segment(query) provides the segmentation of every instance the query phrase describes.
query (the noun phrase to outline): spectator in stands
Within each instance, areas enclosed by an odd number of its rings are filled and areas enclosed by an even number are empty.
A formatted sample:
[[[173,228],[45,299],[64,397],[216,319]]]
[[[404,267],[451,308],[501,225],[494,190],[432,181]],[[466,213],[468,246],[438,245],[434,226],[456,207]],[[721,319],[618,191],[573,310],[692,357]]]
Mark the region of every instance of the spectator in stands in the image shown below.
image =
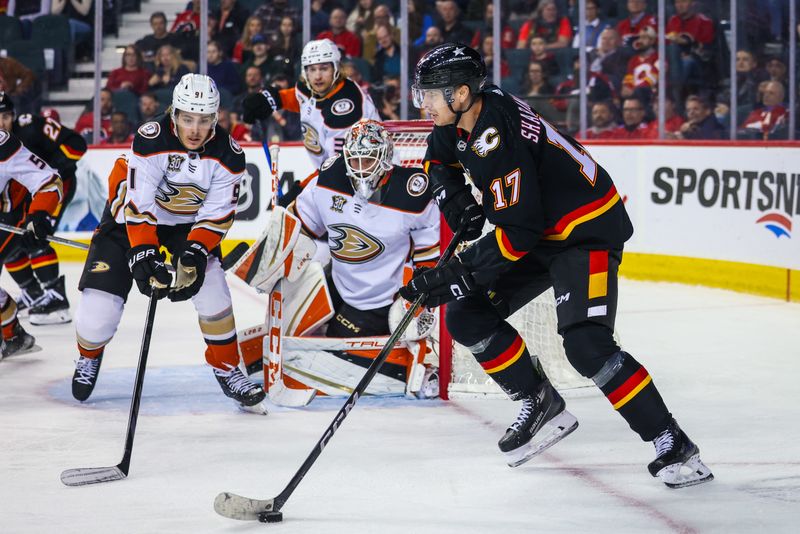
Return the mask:
[[[241,64],[248,60],[252,57],[252,36],[263,32],[263,26],[261,21],[258,17],[252,16],[247,19],[241,36],[234,46],[231,58],[236,64]]]
[[[238,115],[225,108],[221,107],[218,110],[218,124],[227,131],[236,142],[248,142],[253,140],[250,134],[250,128],[244,123],[238,121]]]
[[[176,48],[171,45],[164,45],[157,51],[157,63],[155,72],[149,81],[149,89],[154,90],[167,88],[171,89],[180,79],[184,75],[190,72],[187,66],[182,63],[180,54]]]
[[[9,57],[0,57],[0,90],[10,96],[18,114],[38,112],[41,87],[35,74],[16,59]]]
[[[233,99],[232,111],[241,116],[243,112],[242,104],[245,97],[250,94],[254,94],[260,92],[263,87],[263,81],[264,79],[260,69],[255,66],[249,66],[244,72],[244,91]]]
[[[225,57],[224,53],[218,41],[209,41],[207,48],[207,73],[216,83],[219,88],[227,90],[233,95],[238,94],[241,90],[241,78],[238,69],[234,63]]]
[[[106,86],[110,91],[127,90],[139,96],[148,90],[149,79],[153,76],[151,72],[143,67],[143,57],[141,52],[133,45],[126,46],[121,59],[122,66],[111,71],[108,78]]]
[[[638,38],[633,44],[633,48],[638,52],[628,61],[628,68],[623,81],[622,96],[629,96],[635,94],[641,96],[645,101],[649,101],[653,93],[657,88],[659,72],[658,67],[658,56],[656,46],[656,30],[651,27],[643,27]]]
[[[657,128],[653,128],[651,123],[646,122],[647,110],[645,106],[645,101],[636,96],[629,96],[623,100],[622,113],[623,124],[614,130],[612,138],[617,139],[655,139],[658,133]]]
[[[110,124],[110,135],[99,143],[101,145],[123,145],[130,147],[133,141],[134,136],[131,130],[130,124],[126,113],[121,111],[115,111],[111,113]]]
[[[435,21],[432,15],[426,12],[426,7],[425,0],[409,0],[408,4],[409,22],[409,32],[410,40],[414,46],[420,46],[424,41],[426,32],[431,27],[435,25]]]
[[[591,126],[586,132],[585,139],[610,139],[614,138],[616,129],[618,128],[616,118],[616,111],[612,102],[607,100],[595,102],[591,108]]]
[[[139,112],[141,120],[140,124],[154,120],[156,116],[160,113],[160,106],[156,95],[152,92],[145,92],[139,99]]]
[[[288,0],[271,0],[266,2],[254,11],[252,15],[261,19],[263,28],[262,33],[268,35],[277,33],[283,17],[291,17],[295,28],[301,28],[301,13],[298,8],[289,4]]]
[[[674,100],[668,95],[665,98],[665,106],[664,110],[665,116],[665,125],[664,129],[665,133],[665,138],[676,138],[675,134],[679,131],[681,127],[685,122],[682,116],[676,112]],[[657,121],[659,110],[658,99],[654,97],[653,102],[653,110]],[[657,122],[653,127],[657,129]]]
[[[611,26],[606,22],[601,20],[598,14],[598,6],[596,0],[587,0],[585,9],[586,11],[586,24],[585,51],[590,52],[598,46],[600,34]],[[572,42],[572,48],[578,48],[580,35],[576,32]]]
[[[400,96],[400,81],[398,76],[388,76],[383,79],[383,89],[381,97],[376,100],[379,114],[383,120],[399,120],[401,94]]]
[[[221,0],[219,9],[215,10],[214,17],[217,22],[215,39],[216,39],[226,57],[231,57],[236,43],[243,31],[248,18],[248,10],[235,0]]]
[[[736,52],[737,94],[737,104],[740,106],[753,106],[757,103],[759,85],[769,77],[768,73],[758,68],[756,57],[751,51],[742,49]]]
[[[494,5],[492,1],[486,2],[483,23],[473,34],[470,46],[475,49],[479,49],[484,35],[493,35],[493,21]],[[506,15],[501,18],[501,48],[506,49],[515,48],[517,41],[515,33],[512,27],[508,24]]]
[[[330,29],[322,32],[317,35],[316,39],[329,39],[341,49],[347,57],[361,57],[361,41],[358,36],[346,29],[346,19],[347,15],[343,8],[334,8],[331,12],[329,19],[329,23]]]
[[[380,80],[387,76],[399,76],[400,72],[400,51],[393,39],[390,27],[383,25],[378,25],[375,30],[379,48],[376,54],[372,72],[372,80]]]
[[[262,79],[267,77],[270,73],[270,67],[271,63],[269,55],[270,45],[268,41],[263,34],[257,34],[251,39],[253,56],[250,60],[244,63],[242,67],[242,72],[246,72],[249,67],[257,67],[261,72]]]
[[[142,52],[143,60],[146,63],[154,64],[157,52],[160,47],[166,44],[171,44],[172,35],[167,30],[167,19],[165,14],[160,11],[156,11],[150,17],[150,25],[153,33],[147,35],[135,43],[136,48]]]
[[[487,71],[487,84],[495,84],[499,86],[501,82],[499,80],[495,81],[493,77],[493,35],[486,35],[483,39],[481,46],[480,51],[483,56]],[[501,79],[508,77],[511,73],[508,63],[505,59],[503,51],[501,49],[500,76],[501,74]]]
[[[302,32],[296,32],[291,17],[284,17],[281,22],[278,34],[274,38],[270,47],[270,56],[275,68],[287,76],[290,81],[295,81],[295,69],[299,68],[301,55],[303,46],[302,41]]]
[[[351,32],[361,37],[366,32],[372,30],[374,23],[374,0],[359,0],[346,19],[346,28]]]
[[[527,21],[521,26],[518,38],[517,48],[527,48],[532,38],[538,36],[544,38],[546,51],[566,47],[572,42],[573,34],[571,25],[567,17],[559,15],[555,0],[541,0],[533,17]]]
[[[581,71],[580,66],[580,57],[575,57],[573,64],[573,72],[568,78],[557,86],[555,90],[556,95],[570,96],[570,98],[559,98],[552,101],[553,106],[560,111],[567,111],[566,126],[568,132],[576,132],[580,125],[580,88],[579,83]],[[611,100],[617,96],[611,83],[602,73],[588,71],[583,73],[586,79],[587,95],[587,101],[589,105],[598,101]]]
[[[786,92],[789,86],[788,82],[787,65],[780,57],[773,56],[766,60],[765,69],[769,77],[769,80],[778,82],[782,84]]]
[[[63,15],[68,17],[70,26],[72,45],[75,49],[75,53],[77,60],[90,61],[93,51],[94,0],[52,0],[51,13],[57,15]]]
[[[694,0],[674,0],[675,15],[670,18],[665,28],[666,39],[677,47],[678,61],[670,61],[670,67],[675,68],[677,72],[677,79],[685,91],[703,90],[708,84],[705,77],[705,72],[712,58],[712,52],[711,47],[715,38],[713,21],[701,13],[696,12]]]
[[[188,8],[177,15],[170,30],[170,33],[177,34],[185,33],[193,35],[200,25],[200,0],[191,0],[191,5],[186,7]]]
[[[389,9],[385,4],[377,5],[374,12],[375,23],[372,30],[366,33],[363,43],[362,54],[362,58],[371,63],[374,63],[375,55],[377,52],[378,47],[376,33],[377,26],[389,26],[392,30],[392,35],[394,42],[399,43],[401,38],[400,29],[395,26],[393,18]]]
[[[617,25],[617,30],[622,41],[622,45],[632,49],[634,43],[637,39],[642,29],[646,27],[657,28],[657,22],[654,16],[646,13],[647,4],[647,0],[627,0],[628,17],[620,21]]]
[[[109,137],[111,130],[111,115],[114,110],[111,90],[106,89],[101,89],[100,95],[101,129],[99,137],[101,141]],[[75,125],[74,130],[84,137],[87,141],[91,142],[93,137],[93,127],[94,115],[92,109],[91,103],[81,115]]]
[[[311,35],[317,35],[320,33],[329,29],[329,11],[325,9],[325,0],[311,0]]]
[[[773,139],[785,139],[787,131],[788,113],[787,109],[783,106],[785,94],[784,85],[777,81],[770,80],[764,83],[763,98],[763,107],[753,110],[741,124],[739,128],[739,134],[747,138],[768,140]]]
[[[530,41],[531,57],[531,61],[536,61],[542,64],[545,70],[545,75],[549,78],[556,76],[560,73],[560,69],[554,54],[546,49],[546,42],[543,36],[534,36]]]
[[[366,91],[368,91],[371,85],[368,81],[364,79],[360,70],[355,65],[351,59],[345,57],[340,63],[340,71],[343,78],[348,78]]]
[[[437,10],[439,13],[440,19],[437,24],[441,31],[444,42],[456,42],[467,43],[471,42],[472,32],[463,24],[461,16],[461,10],[455,0],[437,0]]]
[[[546,74],[544,65],[538,61],[533,61],[528,65],[527,74],[523,80],[522,89],[523,96],[531,97],[554,94],[554,87],[549,83],[547,74]]]
[[[611,82],[617,92],[621,92],[622,86],[622,82],[627,71],[629,58],[626,48],[621,45],[621,40],[616,29],[610,28],[606,28],[600,35],[598,45],[589,55],[589,65],[591,70],[595,72],[602,72]]]
[[[680,128],[669,137],[679,139],[703,140],[722,139],[724,132],[724,128],[717,120],[708,102],[704,99],[696,95],[690,95],[686,100],[685,107],[687,118],[686,122],[682,124]]]

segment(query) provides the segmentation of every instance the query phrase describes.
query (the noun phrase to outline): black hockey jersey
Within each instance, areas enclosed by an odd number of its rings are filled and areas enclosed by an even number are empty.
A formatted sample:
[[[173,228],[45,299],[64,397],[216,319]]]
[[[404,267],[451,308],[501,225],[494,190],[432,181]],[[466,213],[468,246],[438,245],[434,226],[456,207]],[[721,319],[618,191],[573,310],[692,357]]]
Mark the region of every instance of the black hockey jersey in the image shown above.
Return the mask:
[[[567,247],[579,245],[588,248],[620,248],[632,234],[633,228],[619,195],[609,175],[576,140],[561,133],[523,101],[493,86],[482,91],[483,105],[473,131],[468,133],[453,126],[435,127],[429,138],[424,164],[431,177],[442,182],[449,197],[457,189],[467,187],[460,171],[462,167],[468,178],[480,192],[485,216],[496,228],[459,256],[474,273],[479,282],[488,282],[536,247]],[[440,172],[430,168],[438,165]]]
[[[13,132],[29,150],[45,161],[52,167],[56,169],[63,178],[70,179],[74,178],[76,164],[87,150],[87,145],[84,139],[75,131],[62,125],[53,119],[29,114],[22,114],[14,123]]]

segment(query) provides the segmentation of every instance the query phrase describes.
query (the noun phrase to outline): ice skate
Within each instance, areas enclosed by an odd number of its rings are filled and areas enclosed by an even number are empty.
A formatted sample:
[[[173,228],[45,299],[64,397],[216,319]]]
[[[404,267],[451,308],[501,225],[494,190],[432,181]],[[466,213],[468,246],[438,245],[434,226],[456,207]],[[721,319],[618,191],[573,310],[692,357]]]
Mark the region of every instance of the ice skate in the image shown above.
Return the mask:
[[[653,477],[658,477],[669,488],[676,489],[699,484],[713,480],[713,474],[701,460],[699,454],[699,449],[688,437],[678,425],[675,419],[671,419],[668,427],[653,440],[656,451],[656,459],[648,465],[648,470]]]
[[[31,306],[29,312],[29,319],[32,325],[37,325],[64,324],[71,322],[71,316],[69,310],[69,304],[65,290],[65,280],[63,274],[49,287],[45,289],[44,295]]]
[[[4,340],[4,346],[2,352],[3,358],[39,351],[42,348],[35,345],[35,338],[31,335],[27,333],[21,325],[17,323],[14,328],[12,336]]]
[[[262,401],[265,399],[265,393],[259,385],[254,383],[247,378],[238,367],[230,367],[228,371],[215,368],[213,370],[216,378],[224,394],[233,399],[239,404],[241,409],[248,412],[266,415],[267,411]]]
[[[30,291],[26,288],[22,288],[19,296],[16,301],[17,309],[17,317],[22,318],[27,318],[31,307],[35,306],[44,298],[44,294],[38,286],[38,283],[34,282],[36,286],[36,291]]]
[[[80,356],[77,362],[72,382],[72,394],[75,399],[82,402],[88,399],[95,387],[103,357],[103,354],[100,355],[93,359]]]
[[[549,381],[545,380],[538,388],[535,396],[522,398],[522,407],[517,419],[509,428],[498,444],[499,448],[507,456],[507,462],[510,467],[517,467],[555,444],[574,431],[578,426],[578,421],[571,413],[567,411],[565,402],[558,392],[553,388]]]

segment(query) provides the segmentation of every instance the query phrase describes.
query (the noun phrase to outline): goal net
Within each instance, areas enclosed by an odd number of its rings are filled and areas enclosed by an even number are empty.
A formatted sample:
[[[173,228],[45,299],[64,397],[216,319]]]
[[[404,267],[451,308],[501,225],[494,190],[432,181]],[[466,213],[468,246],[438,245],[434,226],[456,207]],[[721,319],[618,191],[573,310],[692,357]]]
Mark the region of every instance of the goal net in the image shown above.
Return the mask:
[[[561,336],[557,332],[554,292],[550,289],[526,305],[509,318],[509,322],[520,332],[532,357],[538,359],[552,383],[560,391],[573,394],[582,392],[593,386],[592,382],[576,372],[569,363],[563,349]],[[438,352],[439,358],[441,394],[443,398],[480,395],[505,396],[503,392],[483,370],[466,348],[452,341],[440,316],[439,321]],[[395,159],[404,166],[420,166],[427,146],[427,137],[433,126],[431,121],[388,121],[384,124],[393,137],[395,145]],[[446,223],[442,220],[442,250],[452,235]]]

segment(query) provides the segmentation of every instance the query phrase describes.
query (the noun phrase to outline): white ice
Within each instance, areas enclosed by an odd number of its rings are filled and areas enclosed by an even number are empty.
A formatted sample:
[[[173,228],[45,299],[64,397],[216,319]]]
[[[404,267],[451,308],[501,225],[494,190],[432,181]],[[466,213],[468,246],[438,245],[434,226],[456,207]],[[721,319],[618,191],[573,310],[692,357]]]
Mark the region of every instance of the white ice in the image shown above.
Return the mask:
[[[356,406],[284,508],[283,524],[236,522],[216,515],[211,504],[221,490],[266,499],[281,492],[340,407],[341,400],[314,401],[307,409],[275,409],[266,417],[241,413],[221,393],[203,359],[204,348],[191,304],[159,303],[130,475],[125,481],[74,488],[63,487],[58,476],[66,468],[116,465],[121,459],[130,398],[146,304],[134,289],[117,336],[108,348],[95,394],[83,405],[73,400],[68,389],[76,352],[72,325],[29,328],[44,351],[0,361],[0,533],[174,533],[189,532],[394,533],[639,532],[800,533],[800,347],[798,343],[800,305],[713,289],[622,280],[618,324],[625,347],[647,367],[676,418],[697,444],[717,480],[705,485],[672,491],[648,475],[645,465],[654,457],[652,444],[640,442],[602,396],[568,399],[570,409],[580,420],[580,429],[540,457],[514,470],[506,466],[495,444],[518,410],[511,401],[471,399],[447,402],[365,399]],[[239,328],[257,323],[264,315],[264,301],[235,280],[231,282]],[[66,264],[71,301],[77,305],[78,264]],[[14,284],[4,275],[3,284],[13,292]]]

